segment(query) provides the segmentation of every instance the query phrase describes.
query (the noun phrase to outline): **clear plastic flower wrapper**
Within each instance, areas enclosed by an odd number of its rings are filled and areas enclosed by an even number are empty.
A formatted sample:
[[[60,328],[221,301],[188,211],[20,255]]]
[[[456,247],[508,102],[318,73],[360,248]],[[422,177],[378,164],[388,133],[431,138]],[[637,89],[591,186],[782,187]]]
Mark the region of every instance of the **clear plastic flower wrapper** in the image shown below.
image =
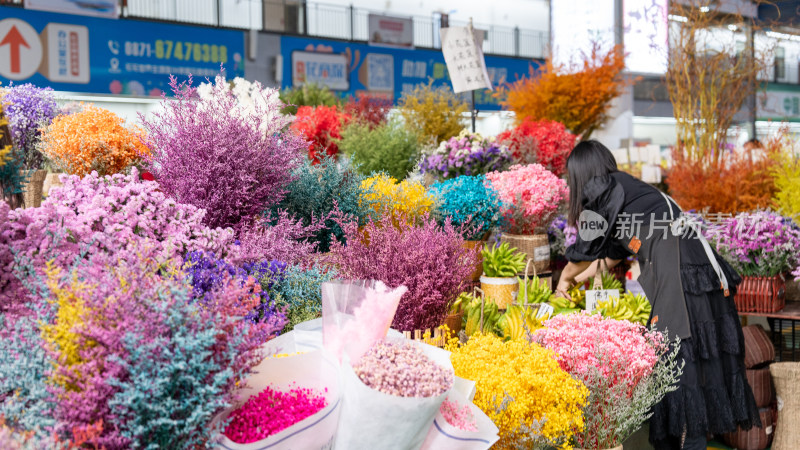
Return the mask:
[[[443,369],[446,375],[447,385],[440,388],[433,388],[421,382],[419,389],[402,389],[408,392],[431,392],[435,394],[428,397],[404,397],[385,393],[370,387],[363,381],[365,365],[363,361],[356,360],[351,364],[349,357],[345,355],[342,371],[342,412],[335,446],[335,450],[363,449],[382,450],[419,450],[423,444],[443,401],[447,398],[453,389],[454,375],[448,352],[429,345],[403,339],[388,338],[380,344],[385,345],[381,351],[387,351],[385,346],[403,347],[405,352],[409,350],[404,346],[411,345],[415,351],[421,351],[428,361],[420,365],[422,371],[429,370],[437,377]],[[388,366],[384,364],[377,368],[375,353],[366,354],[369,369],[382,370],[386,371]],[[389,378],[403,378],[402,374],[386,372]],[[383,389],[387,390],[386,383],[382,382]],[[428,379],[424,375],[416,379]],[[380,377],[374,377],[373,382],[377,381]],[[402,372],[404,368],[399,368],[397,372]]]
[[[436,450],[440,449],[457,450],[487,450],[499,439],[499,429],[486,414],[469,400],[465,393],[458,389],[453,389],[446,400],[460,409],[468,410],[471,416],[468,424],[474,426],[474,431],[468,431],[463,428],[470,428],[463,423],[451,423],[443,410],[439,410],[420,450]]]
[[[362,281],[327,282],[322,284],[322,306],[323,340],[324,347],[341,360],[346,355],[350,361],[356,361],[370,349],[374,343],[386,337],[401,297],[408,289],[403,286],[393,289],[388,288],[385,284],[379,281]]]
[[[308,390],[310,394],[324,397],[325,405],[321,410],[259,441],[247,443],[237,443],[222,435],[217,443],[217,449],[238,450],[254,450],[268,448],[272,450],[306,449],[313,450],[331,449],[335,441],[342,404],[340,384],[340,364],[329,352],[320,349],[303,352],[296,346],[293,333],[288,333],[270,342],[264,346],[266,358],[255,368],[246,385],[239,393],[239,402],[218,418],[225,420],[252,397],[257,396],[268,388],[285,393],[300,390]]]

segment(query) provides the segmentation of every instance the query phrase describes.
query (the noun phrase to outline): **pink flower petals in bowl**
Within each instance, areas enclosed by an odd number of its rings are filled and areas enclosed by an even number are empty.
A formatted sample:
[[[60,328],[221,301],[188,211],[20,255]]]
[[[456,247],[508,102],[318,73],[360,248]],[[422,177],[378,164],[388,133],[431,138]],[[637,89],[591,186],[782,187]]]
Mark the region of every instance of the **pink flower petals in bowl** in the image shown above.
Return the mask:
[[[440,412],[449,424],[463,431],[477,432],[478,430],[475,416],[468,405],[460,405],[458,402],[447,399],[442,404],[440,408]]]
[[[377,342],[353,367],[354,372],[364,384],[373,389],[386,394],[403,397],[434,397],[442,394],[447,391],[453,386],[454,380],[453,374],[437,364],[432,360],[417,346],[408,342],[383,340]]]
[[[232,420],[223,433],[234,442],[242,444],[257,442],[277,433],[315,414],[327,406],[327,402],[324,396],[310,389],[300,388],[291,389],[287,392],[282,392],[267,386],[261,393],[252,397],[241,407],[231,414]]]

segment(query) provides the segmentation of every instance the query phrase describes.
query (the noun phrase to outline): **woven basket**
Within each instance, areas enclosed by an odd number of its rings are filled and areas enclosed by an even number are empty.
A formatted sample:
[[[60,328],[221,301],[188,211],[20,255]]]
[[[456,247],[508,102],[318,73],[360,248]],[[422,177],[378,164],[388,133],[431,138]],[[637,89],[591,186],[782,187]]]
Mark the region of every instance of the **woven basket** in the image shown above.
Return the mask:
[[[478,249],[478,258],[475,269],[472,276],[472,281],[475,282],[479,281],[481,276],[483,272],[483,258],[480,252],[483,248],[486,242],[481,240],[468,240],[463,243],[463,247],[470,249]]]
[[[462,328],[463,318],[463,310],[457,314],[448,314],[445,319],[444,323],[447,327],[449,331],[449,335],[448,338],[458,335]]]
[[[734,298],[738,312],[747,312],[770,313],[779,311],[785,307],[785,280],[782,275],[778,275],[771,277],[756,277],[744,276],[741,283],[737,288],[736,294]]]
[[[23,189],[23,199],[25,208],[41,207],[43,185],[47,174],[47,172],[43,170],[35,170],[29,177]]]
[[[64,173],[47,173],[43,184],[42,193],[43,197],[49,197],[51,189],[63,185],[59,177]]]
[[[503,233],[501,236],[501,242],[506,242],[511,246],[526,254],[526,259],[534,260],[535,268],[538,272],[546,272],[550,265],[550,251],[549,240],[547,234],[527,235],[516,235]]]
[[[760,369],[746,369],[746,375],[747,381],[751,388],[757,405],[760,408],[764,408],[768,406],[773,402],[774,394],[771,375],[768,367]]]
[[[800,421],[800,362],[780,362],[769,365],[777,395],[778,407],[777,425],[772,450],[796,450],[800,439],[800,429],[797,425]]]
[[[760,419],[762,423],[762,427],[754,427],[746,431],[739,428],[736,432],[723,434],[723,440],[727,445],[739,450],[763,450],[768,447],[773,436],[773,417],[771,409],[760,409],[759,412]]]
[[[742,331],[744,339],[744,345],[745,353],[744,362],[746,369],[754,369],[762,366],[767,365],[775,360],[775,348],[771,339],[761,325],[751,325],[743,326]]]
[[[516,299],[519,288],[519,283],[516,277],[510,278],[501,278],[480,276],[481,288],[487,298],[495,302],[499,309],[504,309]]]

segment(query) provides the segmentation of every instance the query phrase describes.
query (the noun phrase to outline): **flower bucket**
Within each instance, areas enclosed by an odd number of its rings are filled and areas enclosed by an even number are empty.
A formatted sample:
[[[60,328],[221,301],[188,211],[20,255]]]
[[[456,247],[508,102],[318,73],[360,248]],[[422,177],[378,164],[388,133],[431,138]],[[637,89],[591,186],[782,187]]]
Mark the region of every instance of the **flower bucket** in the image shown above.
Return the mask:
[[[800,441],[800,428],[796,427],[800,420],[800,362],[780,362],[769,365],[777,394],[777,402],[778,406],[777,421],[772,449],[777,450],[797,449],[796,444]]]
[[[445,319],[444,323],[447,327],[449,331],[448,334],[448,338],[454,337],[458,335],[462,328],[463,318],[463,310],[457,314],[448,314]]]
[[[59,177],[65,173],[47,173],[46,177],[45,177],[42,189],[42,197],[49,197],[51,189],[63,185]]]
[[[519,287],[519,283],[517,278],[501,278],[480,276],[481,288],[487,298],[495,302],[500,309],[505,309],[508,305],[513,303],[516,299]]]
[[[36,170],[31,173],[23,189],[23,199],[25,208],[32,208],[41,206],[43,190],[43,186],[47,173],[45,170]]]
[[[785,280],[782,275],[777,275],[772,277],[757,277],[745,276],[738,287],[734,299],[738,312],[747,312],[770,313],[779,311],[785,307]]]
[[[482,240],[466,240],[463,244],[464,247],[468,249],[477,249],[478,253],[478,258],[475,269],[472,276],[472,281],[475,282],[479,281],[483,272],[483,258],[480,252],[486,242]]]
[[[533,260],[535,266],[535,270],[539,272],[546,272],[550,265],[550,249],[549,240],[547,234],[525,235],[518,235],[502,233],[501,238],[501,242],[506,242],[511,246],[526,254],[526,258]],[[528,276],[532,273],[529,268]]]

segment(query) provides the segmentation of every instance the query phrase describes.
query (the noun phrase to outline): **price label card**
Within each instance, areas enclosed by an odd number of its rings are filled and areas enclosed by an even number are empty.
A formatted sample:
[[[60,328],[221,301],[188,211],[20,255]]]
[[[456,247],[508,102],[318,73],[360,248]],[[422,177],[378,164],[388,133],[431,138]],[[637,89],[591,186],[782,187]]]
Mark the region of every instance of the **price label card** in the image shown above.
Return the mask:
[[[585,298],[586,304],[585,311],[591,312],[595,310],[600,302],[606,302],[610,300],[616,301],[620,298],[619,290],[615,290],[587,290]]]
[[[554,310],[553,306],[549,304],[544,303],[540,304],[540,305],[535,318],[539,319],[552,317]]]

